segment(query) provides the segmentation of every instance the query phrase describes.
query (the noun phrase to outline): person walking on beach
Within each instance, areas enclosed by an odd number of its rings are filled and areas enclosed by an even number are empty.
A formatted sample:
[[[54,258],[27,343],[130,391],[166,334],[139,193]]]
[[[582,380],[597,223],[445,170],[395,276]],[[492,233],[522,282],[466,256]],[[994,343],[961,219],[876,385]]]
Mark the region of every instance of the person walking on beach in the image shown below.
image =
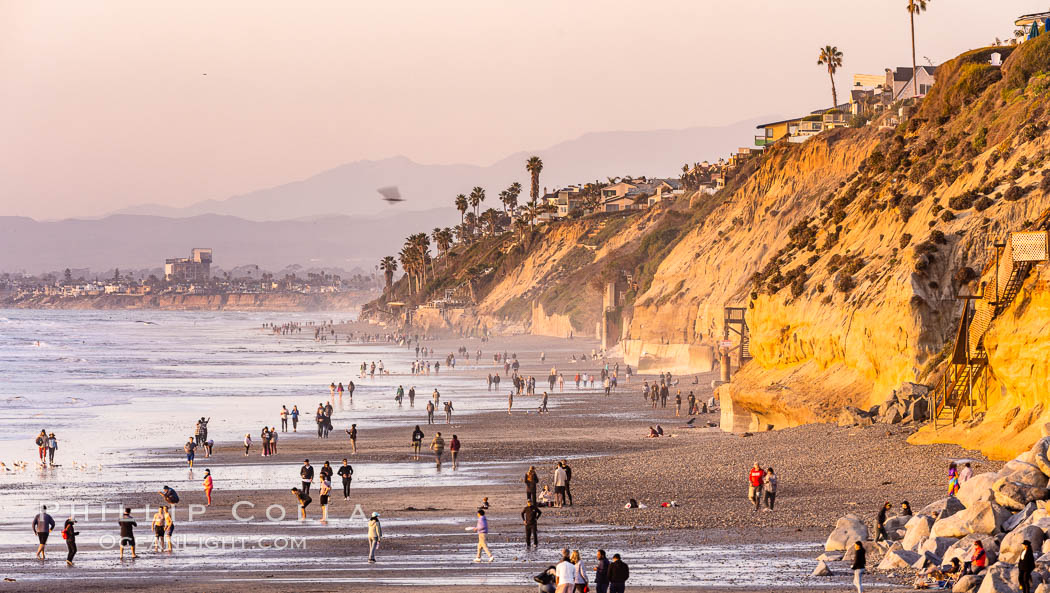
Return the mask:
[[[249,454],[252,443],[252,441],[250,433],[246,433],[243,443],[244,443],[244,456],[248,456]]]
[[[574,566],[574,588],[571,590],[577,593],[585,593],[588,589],[588,580],[585,566],[578,550],[573,550],[570,556],[570,561]]]
[[[439,404],[440,402],[440,394],[437,388],[435,388],[432,395],[433,403],[434,401],[435,406]]]
[[[349,500],[351,483],[353,474],[353,468],[348,464],[348,460],[344,458],[340,467],[337,472],[340,477],[341,477],[344,497],[344,500]]]
[[[54,456],[58,446],[57,440],[54,433],[50,433],[48,437],[47,445],[48,453],[48,462],[50,466],[54,466]]]
[[[294,487],[290,491],[295,495],[299,509],[299,520],[302,521],[306,520],[307,516],[307,508],[312,501],[312,499],[309,495],[308,491],[304,491],[298,488]]]
[[[476,556],[474,560],[475,563],[481,562],[481,555],[483,550],[488,556],[488,560],[490,563],[495,560],[487,545],[486,538],[489,530],[488,525],[488,521],[484,509],[477,509],[477,524],[471,529],[477,533],[478,537]]]
[[[414,460],[418,461],[421,448],[422,439],[424,438],[424,434],[421,430],[419,425],[416,425],[411,438],[413,454]]]
[[[305,495],[309,496],[311,485],[315,474],[314,469],[310,464],[309,460],[305,459],[302,467],[300,473],[302,484],[302,490]]]
[[[434,415],[435,407],[432,401],[428,401],[426,406],[427,418],[427,424],[434,424]]]
[[[884,541],[888,540],[888,536],[884,526],[887,519],[887,514],[892,506],[890,502],[885,502],[878,512],[876,520],[876,531],[874,539],[875,542]]]
[[[446,420],[446,424],[451,424],[451,421],[453,409],[453,405],[451,400],[449,400],[444,403],[444,409]]]
[[[405,393],[403,386],[399,385],[396,391],[395,400],[398,404],[399,408],[401,406],[404,398]]]
[[[41,510],[34,518],[32,524],[33,532],[38,536],[38,546],[35,556],[41,560],[45,560],[45,550],[46,542],[50,533],[55,527],[56,524],[51,515],[47,513],[47,507],[42,505]]]
[[[748,496],[749,500],[754,504],[754,510],[758,512],[762,499],[762,489],[765,473],[761,468],[757,460],[748,474],[748,484],[749,482]]]
[[[439,470],[441,466],[442,458],[445,445],[444,439],[442,437],[440,432],[437,432],[430,447],[434,453],[436,466]]]
[[[35,443],[38,448],[39,461],[42,465],[45,462],[47,449],[48,437],[46,431],[42,429],[35,439]]]
[[[330,496],[331,488],[330,475],[328,478],[322,477],[320,487],[320,492],[321,522],[326,524],[328,517],[328,505]]]
[[[292,422],[293,432],[297,432],[297,426],[299,418],[300,413],[296,405],[293,405],[293,408],[290,413],[291,418]]]
[[[627,564],[623,562],[619,554],[614,554],[608,568],[609,593],[624,593],[625,589],[625,584],[629,577],[629,568]]]
[[[408,392],[408,396],[410,405],[410,407],[414,407],[414,403],[415,395],[416,395],[414,386],[410,387],[410,388]]]
[[[778,479],[772,467],[768,467],[763,480],[765,506],[767,511],[773,511],[775,502]]]
[[[270,451],[271,455],[276,455],[277,451],[278,433],[276,427],[271,427],[269,431],[270,439]]]
[[[152,519],[151,526],[154,535],[154,539],[151,551],[162,551],[164,544],[164,537],[166,525],[165,513],[164,512],[165,507],[162,504],[157,510]]]
[[[73,566],[73,560],[77,552],[76,537],[80,533],[74,529],[76,521],[73,517],[69,517],[65,522],[62,534],[67,546],[67,557],[66,562],[68,566]]]
[[[123,560],[124,556],[124,552],[126,547],[130,548],[131,556],[132,559],[137,558],[135,547],[135,541],[133,529],[138,523],[132,517],[130,508],[125,508],[123,516],[118,521],[120,532],[120,559]]]
[[[522,481],[525,483],[527,499],[535,505],[537,501],[536,497],[537,495],[537,488],[539,481],[538,475],[534,466],[530,466]]]
[[[265,457],[270,455],[270,436],[268,428],[265,425],[261,432],[260,436],[262,444],[262,456]]]
[[[210,472],[210,469],[206,469],[203,484],[204,491],[206,495],[207,502],[207,506],[211,506],[212,502],[213,479]]]
[[[525,537],[526,551],[530,546],[530,538],[533,547],[538,548],[538,535],[537,531],[539,518],[542,514],[542,512],[533,501],[529,500],[521,513],[521,517],[525,528]]]
[[[282,432],[287,432],[288,428],[288,423],[289,411],[285,405],[283,405],[280,414],[281,424],[281,428]]]
[[[357,454],[357,449],[356,442],[358,434],[356,424],[352,424],[350,428],[345,430],[348,435],[351,444],[352,454]]]
[[[164,517],[165,525],[166,547],[166,551],[171,552],[173,551],[173,532],[175,528],[173,513],[168,506],[162,506]]]
[[[556,593],[573,593],[575,586],[575,565],[570,561],[571,554],[567,548],[562,550],[560,562],[555,566],[556,574],[555,580],[556,586]]]
[[[854,573],[854,579],[853,583],[858,593],[863,593],[862,575],[866,568],[866,553],[861,541],[854,542],[854,558],[851,567]],[[975,545],[980,546],[980,541],[977,541]]]
[[[189,468],[192,468],[195,455],[195,449],[197,445],[194,441],[193,437],[190,437],[186,444],[184,445],[184,449]]]
[[[563,507],[565,503],[565,493],[567,481],[566,472],[565,468],[559,462],[554,471],[553,479],[555,490],[555,499],[553,507]]]
[[[509,416],[512,412],[513,402],[514,396],[514,392],[513,390],[509,392],[508,401],[508,414]]]
[[[449,444],[449,448],[452,460],[454,470],[458,469],[458,454],[460,450],[461,446],[461,442],[459,440],[457,435],[453,434],[451,440]]]
[[[563,459],[561,463],[565,471],[565,497],[569,506],[573,506],[573,499],[571,490],[572,468],[568,465],[567,461]]]
[[[597,593],[607,593],[609,586],[608,575],[609,561],[604,550],[598,549],[595,568],[595,585]]]
[[[369,547],[369,555],[368,562],[372,564],[376,563],[376,552],[383,536],[381,524],[379,520],[379,513],[373,512],[370,517],[367,532]]]

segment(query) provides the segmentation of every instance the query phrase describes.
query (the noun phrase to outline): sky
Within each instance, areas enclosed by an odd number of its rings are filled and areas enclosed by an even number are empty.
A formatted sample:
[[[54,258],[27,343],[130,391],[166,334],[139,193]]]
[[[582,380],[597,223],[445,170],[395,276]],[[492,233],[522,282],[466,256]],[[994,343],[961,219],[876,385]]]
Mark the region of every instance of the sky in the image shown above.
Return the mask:
[[[40,2],[0,1],[0,214],[49,219],[100,215],[143,202],[180,206],[294,181],[347,162],[404,155],[418,162],[489,164],[513,152],[540,148],[595,131],[669,129],[726,124],[762,115],[790,115],[831,104],[828,73],[816,64],[818,48],[831,43],[844,52],[844,66],[836,81],[840,89],[848,87],[853,73],[882,73],[885,67],[911,65],[906,0],[841,1],[821,0],[549,0],[421,0],[274,2],[265,0]],[[917,22],[918,61],[936,63],[1011,34],[1016,15],[1048,9],[1044,1],[932,0]]]

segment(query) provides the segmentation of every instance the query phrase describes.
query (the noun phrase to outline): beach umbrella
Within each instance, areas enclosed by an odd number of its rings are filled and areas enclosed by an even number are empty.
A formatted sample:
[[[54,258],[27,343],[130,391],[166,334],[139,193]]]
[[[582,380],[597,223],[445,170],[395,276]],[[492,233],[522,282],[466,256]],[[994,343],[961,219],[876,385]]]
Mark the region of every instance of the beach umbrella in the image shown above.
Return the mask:
[[[1031,40],[1039,35],[1038,25],[1038,21],[1033,21],[1032,25],[1027,37],[1027,40]]]

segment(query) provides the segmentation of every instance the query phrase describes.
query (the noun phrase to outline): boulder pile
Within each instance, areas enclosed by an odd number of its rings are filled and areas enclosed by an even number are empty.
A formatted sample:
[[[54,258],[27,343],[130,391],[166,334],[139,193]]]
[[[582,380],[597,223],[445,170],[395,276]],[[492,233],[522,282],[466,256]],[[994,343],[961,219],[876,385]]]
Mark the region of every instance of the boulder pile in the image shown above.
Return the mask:
[[[975,475],[962,484],[957,495],[935,501],[911,515],[899,515],[886,520],[887,541],[876,543],[867,541],[869,530],[859,515],[849,514],[839,519],[825,544],[826,553],[821,558],[826,570],[838,551],[845,551],[843,562],[851,560],[853,543],[861,541],[868,553],[867,562],[869,570],[900,572],[919,570],[926,566],[945,566],[955,557],[964,563],[971,560],[976,542],[980,541],[986,552],[989,568],[979,574],[959,579],[953,590],[986,593],[1017,590],[1017,564],[1024,540],[1030,542],[1036,555],[1036,571],[1033,576],[1033,590],[1050,591],[1050,464],[1047,458],[1050,441],[1050,435],[1036,443],[1031,449],[1004,465],[1000,471]],[[903,408],[898,408],[889,414],[895,418]],[[910,408],[904,405],[903,410],[915,410],[913,399]]]
[[[905,383],[895,391],[881,404],[873,406],[866,411],[853,406],[847,406],[843,408],[838,417],[838,424],[842,426],[869,425],[877,423],[892,424],[907,424],[924,422],[929,419],[929,388],[923,385],[912,383]]]

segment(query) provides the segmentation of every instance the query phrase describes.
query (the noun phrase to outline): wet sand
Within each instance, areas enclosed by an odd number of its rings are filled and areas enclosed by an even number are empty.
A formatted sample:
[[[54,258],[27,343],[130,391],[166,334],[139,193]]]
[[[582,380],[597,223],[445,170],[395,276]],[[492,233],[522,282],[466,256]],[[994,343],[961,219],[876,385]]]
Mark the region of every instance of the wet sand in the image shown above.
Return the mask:
[[[482,386],[495,351],[517,352],[523,374],[536,376],[540,394],[552,363],[566,376],[566,392],[551,394],[552,413],[536,415],[539,396],[516,396],[513,414],[492,411],[453,417],[453,425],[425,425],[426,392],[417,394],[414,409],[405,404],[403,423],[361,431],[355,456],[339,422],[330,439],[317,439],[312,417],[299,424],[299,434],[281,433],[278,455],[262,459],[258,442],[248,458],[238,442],[218,442],[212,459],[199,458],[192,478],[198,482],[209,467],[216,481],[214,505],[188,522],[187,506],[205,502],[200,488],[181,489],[176,533],[187,538],[186,547],[171,555],[147,550],[152,539],[143,507],[161,504],[154,491],[99,493],[99,498],[135,507],[140,559],[121,563],[100,537],[115,534],[116,516],[83,520],[77,567],[66,568],[61,535],[53,534],[47,564],[34,561],[28,527],[19,546],[5,538],[0,548],[0,576],[18,580],[0,583],[0,590],[24,591],[111,590],[269,591],[396,590],[429,591],[535,591],[531,577],[556,560],[561,547],[579,549],[590,567],[597,547],[622,555],[631,568],[628,591],[813,590],[844,589],[849,580],[844,571],[828,580],[808,577],[834,520],[851,510],[872,519],[881,502],[907,500],[918,508],[942,495],[946,460],[968,454],[953,446],[914,447],[903,443],[907,433],[898,427],[842,428],[818,425],[742,437],[707,428],[682,429],[672,407],[654,409],[641,401],[641,376],[606,398],[600,389],[577,391],[568,378],[577,371],[598,371],[597,363],[569,364],[568,353],[591,352],[593,341],[516,336],[480,344],[478,340],[445,340],[425,343],[443,356],[461,344],[484,352],[479,369],[460,362],[454,376],[475,375]],[[521,478],[530,464],[537,466],[542,483],[549,483],[555,460],[564,458],[573,466],[573,507],[542,509],[539,551],[525,554],[519,515],[525,499]],[[343,500],[336,477],[328,525],[321,525],[315,484],[308,522],[295,522],[291,487],[298,484],[298,467],[307,456],[318,470],[326,458],[336,468],[345,455],[358,470],[349,502]],[[776,512],[754,512],[746,497],[745,475],[753,460],[776,467],[780,482]],[[447,450],[440,473],[428,455],[414,462],[409,445],[413,423],[421,424],[428,445],[436,429],[448,440],[454,432],[463,443],[460,468],[453,471]],[[490,545],[496,562],[473,564],[476,536],[468,532],[482,497],[489,496]],[[142,463],[185,481],[189,476],[177,447],[150,450]],[[375,566],[367,564],[366,526],[353,504],[365,513],[380,512],[385,535]],[[712,376],[706,375],[695,386],[684,376],[678,388],[708,398]],[[276,524],[261,517],[269,505],[282,505],[288,517]],[[668,436],[647,440],[648,426],[660,423]],[[231,507],[240,500],[239,515],[256,515],[250,523],[234,520]],[[282,538],[303,538],[303,548],[282,547]],[[635,498],[650,508],[624,510],[626,499]],[[697,426],[718,418],[710,414],[698,417]],[[680,506],[660,509],[659,503],[674,500]],[[317,400],[327,399],[327,388],[319,386]],[[387,474],[370,479],[371,467]],[[208,536],[224,540],[211,549]],[[443,391],[443,400],[457,395]]]

